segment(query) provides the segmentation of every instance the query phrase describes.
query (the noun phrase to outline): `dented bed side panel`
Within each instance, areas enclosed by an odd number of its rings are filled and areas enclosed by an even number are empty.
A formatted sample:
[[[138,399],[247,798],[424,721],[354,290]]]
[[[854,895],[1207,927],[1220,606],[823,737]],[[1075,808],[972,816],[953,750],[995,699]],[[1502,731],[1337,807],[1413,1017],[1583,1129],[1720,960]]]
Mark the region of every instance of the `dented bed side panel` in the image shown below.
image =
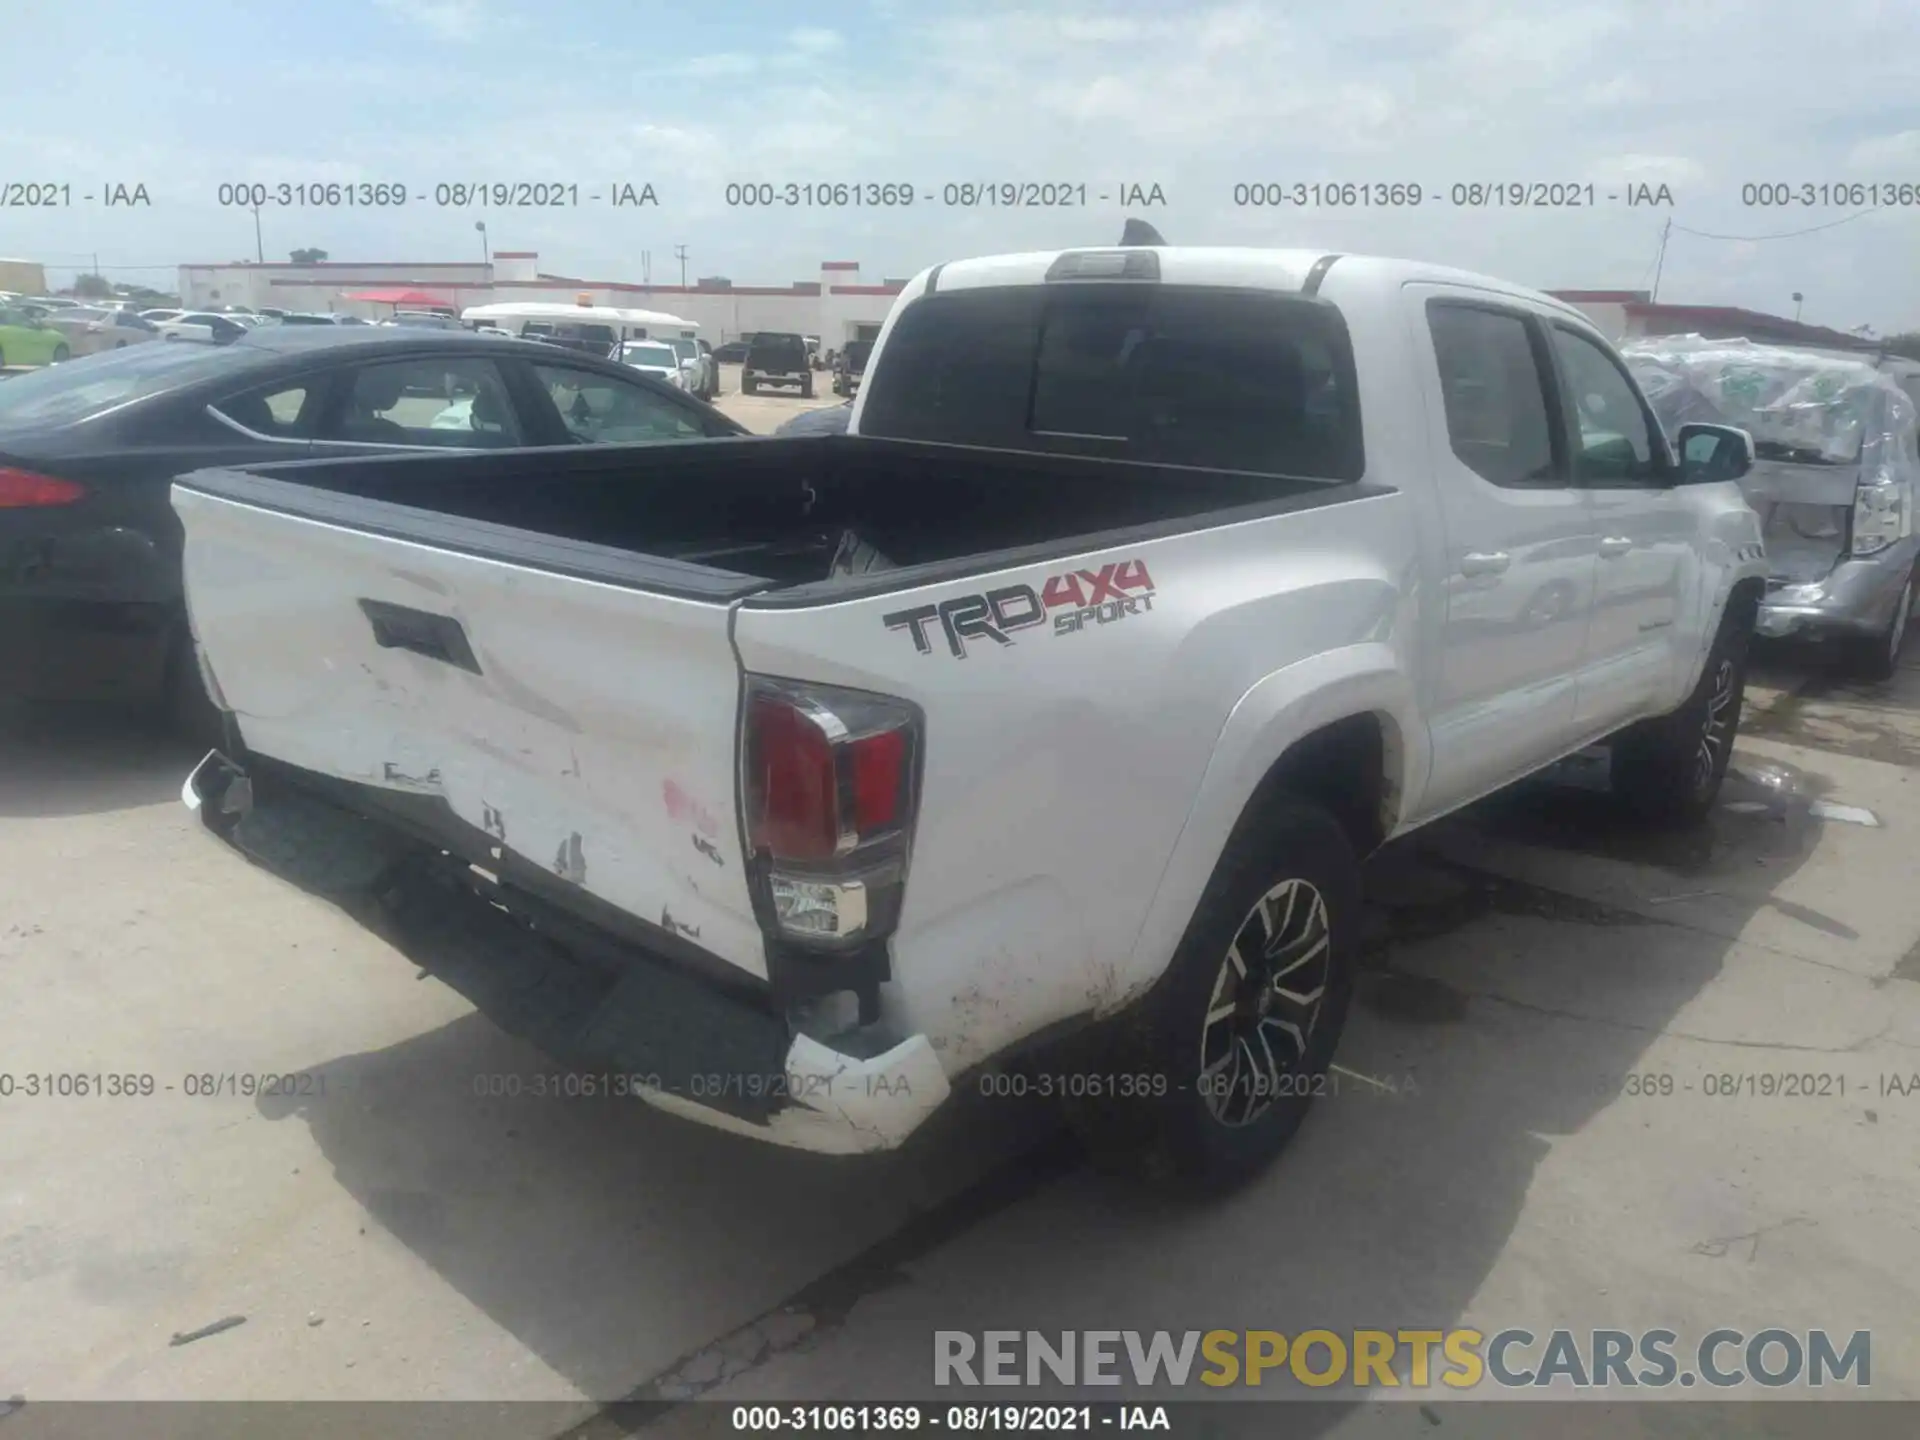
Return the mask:
[[[621,910],[653,922],[754,975],[765,975],[764,945],[750,905],[734,808],[734,745],[740,682],[725,603],[664,596],[441,549],[176,488],[174,502],[186,530],[185,567],[198,643],[249,750],[321,774],[401,792],[435,796],[503,848]]]

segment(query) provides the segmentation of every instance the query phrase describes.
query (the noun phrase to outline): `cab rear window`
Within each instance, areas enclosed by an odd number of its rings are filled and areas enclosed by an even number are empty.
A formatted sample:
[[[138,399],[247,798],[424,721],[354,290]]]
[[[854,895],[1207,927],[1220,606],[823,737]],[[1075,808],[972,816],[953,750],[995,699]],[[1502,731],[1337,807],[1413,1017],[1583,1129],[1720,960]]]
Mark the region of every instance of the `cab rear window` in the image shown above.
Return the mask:
[[[1362,435],[1350,339],[1338,310],[1319,299],[1270,292],[1158,285],[1077,283],[965,290],[919,298],[900,316],[870,380],[860,428],[864,434],[903,439],[1099,456],[1153,463],[1347,482],[1364,474]]]

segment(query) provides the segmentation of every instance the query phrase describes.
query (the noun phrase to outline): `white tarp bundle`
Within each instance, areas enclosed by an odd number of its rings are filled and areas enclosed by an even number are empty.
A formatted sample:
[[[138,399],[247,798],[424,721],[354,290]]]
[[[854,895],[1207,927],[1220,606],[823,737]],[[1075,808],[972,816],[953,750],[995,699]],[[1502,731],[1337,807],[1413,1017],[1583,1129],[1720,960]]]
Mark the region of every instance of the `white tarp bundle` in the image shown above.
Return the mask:
[[[1686,422],[1726,423],[1748,430],[1763,458],[1829,464],[1873,463],[1880,453],[1898,453],[1898,438],[1912,435],[1916,409],[1907,392],[1868,360],[1731,339],[1711,339],[1692,335],[1628,341],[1620,349],[1669,436]]]

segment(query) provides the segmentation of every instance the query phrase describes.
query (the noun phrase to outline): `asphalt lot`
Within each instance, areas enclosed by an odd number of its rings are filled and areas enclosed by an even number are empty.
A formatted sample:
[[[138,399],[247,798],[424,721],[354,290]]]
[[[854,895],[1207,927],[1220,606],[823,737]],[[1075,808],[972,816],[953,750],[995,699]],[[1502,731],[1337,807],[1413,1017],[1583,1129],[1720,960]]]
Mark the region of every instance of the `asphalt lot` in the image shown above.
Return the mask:
[[[1803,654],[1762,658],[1726,803],[1703,833],[1655,840],[1620,823],[1579,762],[1395,846],[1372,865],[1368,971],[1339,1059],[1342,1080],[1277,1168],[1226,1202],[1178,1206],[1092,1175],[1027,1106],[974,1098],[899,1155],[841,1162],[765,1149],[613,1101],[482,1097],[489,1076],[538,1074],[544,1062],[343,916],[247,865],[200,834],[176,798],[193,753],[105,717],[8,716],[0,740],[0,998],[7,1073],[151,1074],[170,1094],[0,1100],[0,1393],[32,1400],[157,1398],[551,1400],[510,1422],[532,1437],[597,1399],[929,1397],[934,1329],[1451,1327],[1871,1328],[1876,1398],[1920,1398],[1919,1094],[1885,1094],[1885,1078],[1920,1074],[1920,769],[1920,650],[1906,669],[1887,687],[1848,687]],[[1433,1428],[1415,1405],[1320,1411],[1302,1433],[1410,1435]],[[1836,1076],[1845,1094],[1707,1096],[1708,1076]],[[306,1076],[294,1098],[186,1094],[189,1076]],[[787,395],[740,396],[730,366],[721,407],[766,431],[808,403]],[[169,1339],[237,1314],[246,1323],[177,1347]],[[1627,1076],[1664,1076],[1672,1094],[1629,1095]]]

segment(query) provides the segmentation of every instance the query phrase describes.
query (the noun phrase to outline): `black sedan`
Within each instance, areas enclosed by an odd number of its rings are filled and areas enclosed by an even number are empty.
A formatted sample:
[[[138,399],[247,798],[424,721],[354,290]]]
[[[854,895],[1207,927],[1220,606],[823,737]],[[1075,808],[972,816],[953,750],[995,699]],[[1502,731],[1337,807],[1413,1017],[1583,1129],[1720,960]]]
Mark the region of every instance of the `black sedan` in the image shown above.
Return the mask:
[[[404,328],[271,326],[252,331],[231,345],[151,344],[102,353],[0,383],[0,698],[162,701],[171,717],[193,723],[204,711],[182,600],[182,533],[169,501],[171,478],[204,467],[411,449],[492,449],[658,441],[747,434],[746,428],[691,396],[616,364],[512,339]]]

